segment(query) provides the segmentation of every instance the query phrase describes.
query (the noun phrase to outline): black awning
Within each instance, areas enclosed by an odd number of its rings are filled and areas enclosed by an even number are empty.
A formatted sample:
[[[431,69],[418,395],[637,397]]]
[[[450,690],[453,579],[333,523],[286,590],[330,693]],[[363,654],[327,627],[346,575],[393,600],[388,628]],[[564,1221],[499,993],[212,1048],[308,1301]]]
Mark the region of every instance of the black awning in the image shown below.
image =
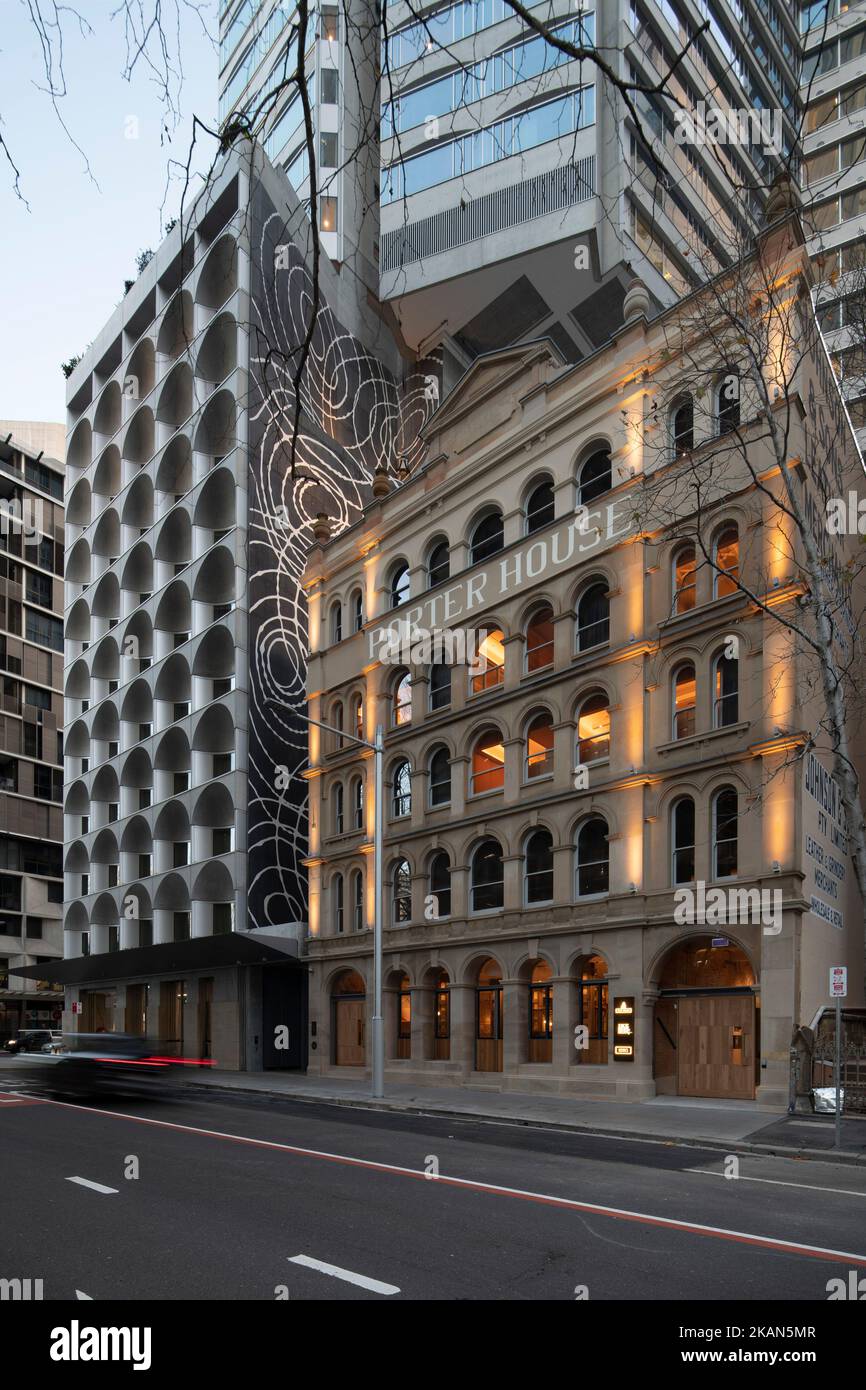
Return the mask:
[[[306,968],[299,959],[297,941],[290,937],[278,937],[262,932],[252,931],[247,933],[232,932],[222,935],[197,938],[43,963],[37,966],[8,967],[9,973],[26,978],[39,978],[65,985],[72,985],[152,975],[171,975],[201,968],[229,968],[233,966],[278,963],[300,969]]]

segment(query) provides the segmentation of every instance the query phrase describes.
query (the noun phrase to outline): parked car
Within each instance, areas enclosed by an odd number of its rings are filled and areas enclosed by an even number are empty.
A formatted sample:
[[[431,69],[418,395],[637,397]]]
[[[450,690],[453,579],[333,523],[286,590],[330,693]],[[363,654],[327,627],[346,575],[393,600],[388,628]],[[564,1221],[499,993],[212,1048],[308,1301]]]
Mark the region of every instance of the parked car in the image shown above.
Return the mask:
[[[14,1054],[25,1052],[30,1053],[54,1049],[62,1043],[62,1034],[58,1031],[47,1029],[22,1029],[14,1037],[8,1040],[5,1046],[7,1052]]]

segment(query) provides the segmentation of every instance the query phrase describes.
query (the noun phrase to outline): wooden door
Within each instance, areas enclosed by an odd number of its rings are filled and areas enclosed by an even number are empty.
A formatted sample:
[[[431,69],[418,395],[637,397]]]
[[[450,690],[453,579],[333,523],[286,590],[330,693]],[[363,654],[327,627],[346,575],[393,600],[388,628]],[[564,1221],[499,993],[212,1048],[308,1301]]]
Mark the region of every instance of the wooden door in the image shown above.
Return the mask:
[[[126,1032],[138,1036],[144,1036],[147,1031],[148,986],[145,982],[126,986],[125,1026]]]
[[[213,978],[199,978],[198,985],[197,1020],[198,1044],[198,1056],[203,1059],[209,1059],[211,1055],[211,1012],[213,993]]]
[[[96,991],[87,991],[83,997],[84,1008],[81,1016],[83,1021],[80,1030],[86,1033],[107,1032],[113,1031],[114,1023],[114,995]]]
[[[183,1007],[184,987],[182,981],[161,981],[160,988],[159,1021],[160,1045],[168,1056],[183,1056]]]
[[[654,1015],[653,1054],[653,1076],[655,1080],[657,1094],[677,1094],[677,1053],[678,1001],[670,998],[661,998],[656,1002]]]
[[[502,988],[497,986],[490,988],[481,988],[477,990],[476,1012],[476,1071],[503,1072]]]
[[[753,1099],[755,1092],[755,1010],[753,996],[708,995],[678,998],[677,1058],[678,1062],[678,1095]]]
[[[363,1066],[365,1062],[365,999],[337,998],[335,1002],[335,1033],[336,1037],[335,1058],[337,1065],[352,1066]]]

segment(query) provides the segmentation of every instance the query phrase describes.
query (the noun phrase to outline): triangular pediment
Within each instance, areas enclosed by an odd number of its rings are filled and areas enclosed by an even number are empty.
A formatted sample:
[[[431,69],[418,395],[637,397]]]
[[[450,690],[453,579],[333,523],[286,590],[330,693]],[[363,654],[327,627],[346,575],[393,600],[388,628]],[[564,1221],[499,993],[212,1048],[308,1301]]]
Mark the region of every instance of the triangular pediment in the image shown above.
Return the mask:
[[[566,363],[552,340],[543,338],[483,354],[474,361],[426,424],[423,433],[428,440],[447,431],[457,422],[495,398],[507,398],[516,403],[523,394],[562,368]]]

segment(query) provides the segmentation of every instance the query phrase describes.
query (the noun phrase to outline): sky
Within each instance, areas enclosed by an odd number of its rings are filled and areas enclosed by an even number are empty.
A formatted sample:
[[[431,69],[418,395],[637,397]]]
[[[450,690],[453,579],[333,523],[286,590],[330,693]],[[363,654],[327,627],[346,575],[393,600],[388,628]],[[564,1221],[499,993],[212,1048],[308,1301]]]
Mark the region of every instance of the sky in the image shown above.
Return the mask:
[[[122,0],[70,0],[93,31],[82,35],[71,11],[63,17],[63,63],[67,93],[57,104],[67,135],[47,93],[41,48],[24,0],[0,0],[0,131],[20,172],[21,201],[14,192],[14,176],[0,149],[0,296],[5,326],[0,338],[0,419],[66,422],[64,361],[83,352],[122,298],[124,280],[136,276],[135,257],[141,249],[158,247],[165,222],[178,212],[183,179],[169,161],[187,161],[194,114],[213,128],[216,120],[218,64],[215,42],[218,0],[193,0],[175,0],[162,0],[174,62],[179,48],[184,73],[178,101],[181,117],[169,140],[161,136],[166,110],[153,74],[141,63],[127,82],[122,75],[127,55],[122,15],[112,19]],[[213,156],[214,142],[205,136],[201,156],[194,159],[192,169],[206,170]],[[152,14],[156,0],[136,0],[132,7]]]

